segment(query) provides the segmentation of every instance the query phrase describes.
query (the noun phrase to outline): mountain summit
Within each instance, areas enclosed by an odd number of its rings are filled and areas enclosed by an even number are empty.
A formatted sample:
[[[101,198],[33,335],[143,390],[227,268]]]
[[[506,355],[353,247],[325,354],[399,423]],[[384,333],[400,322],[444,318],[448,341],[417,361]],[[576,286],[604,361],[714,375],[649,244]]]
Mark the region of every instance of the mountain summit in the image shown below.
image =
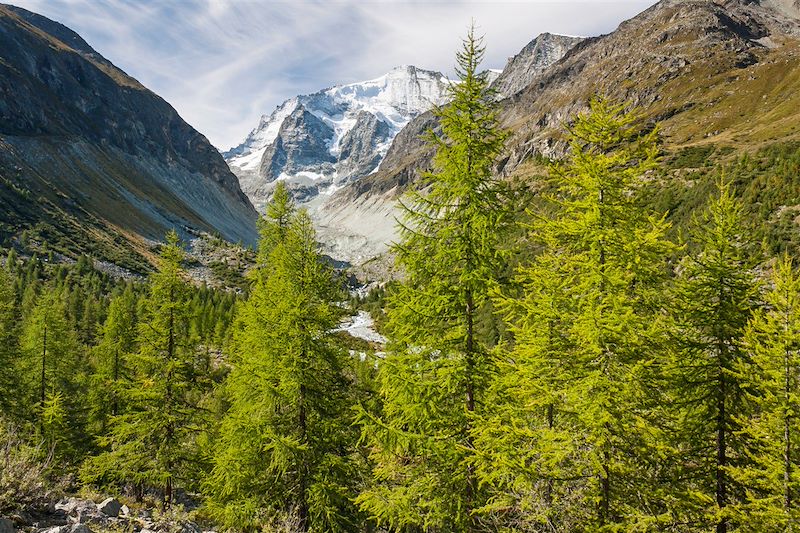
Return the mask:
[[[298,198],[307,200],[369,174],[377,169],[395,136],[410,120],[434,106],[446,102],[447,78],[442,74],[407,65],[398,67],[376,79],[333,87],[308,95],[301,95],[285,101],[270,114],[262,116],[259,124],[242,143],[223,154],[233,171],[239,178],[243,189],[257,207],[263,207],[274,182],[279,179],[286,179]]]

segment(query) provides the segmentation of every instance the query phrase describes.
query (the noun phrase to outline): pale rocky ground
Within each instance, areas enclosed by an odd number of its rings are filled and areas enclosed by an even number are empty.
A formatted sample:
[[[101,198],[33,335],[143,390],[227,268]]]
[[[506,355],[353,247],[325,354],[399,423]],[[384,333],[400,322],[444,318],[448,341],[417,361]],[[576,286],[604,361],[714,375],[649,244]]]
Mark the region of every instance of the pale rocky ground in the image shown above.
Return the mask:
[[[162,513],[150,508],[142,508],[132,509],[115,498],[110,497],[97,501],[82,498],[70,497],[50,504],[47,508],[5,518],[0,517],[0,533],[103,533],[107,532],[152,533],[202,533],[208,531],[189,519],[185,510],[193,505],[189,498],[171,511]]]

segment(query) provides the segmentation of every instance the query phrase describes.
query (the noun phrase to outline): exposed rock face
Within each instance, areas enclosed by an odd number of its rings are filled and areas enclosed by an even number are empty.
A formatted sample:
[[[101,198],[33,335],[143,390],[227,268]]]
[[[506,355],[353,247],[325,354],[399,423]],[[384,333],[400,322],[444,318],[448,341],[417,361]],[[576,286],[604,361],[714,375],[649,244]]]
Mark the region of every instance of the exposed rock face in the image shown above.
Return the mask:
[[[243,189],[258,208],[263,208],[275,181],[279,178],[286,180],[295,197],[304,200],[311,200],[321,192],[330,191],[373,172],[386,154],[393,138],[410,120],[434,106],[445,103],[449,81],[441,74],[403,65],[374,80],[333,87],[308,95],[301,95],[286,101],[269,115],[263,115],[259,123],[242,144],[223,154],[238,177]]]
[[[95,226],[91,229],[107,235],[112,228],[127,237],[161,238],[167,229],[188,227],[219,233],[231,240],[255,241],[255,211],[220,155],[201,134],[184,122],[170,105],[102,57],[75,33],[60,24],[20,8],[0,5],[0,172],[6,180],[0,186],[0,211],[6,211],[6,231],[0,223],[0,237],[8,238],[9,228],[44,223],[63,225],[72,219],[77,227]]]
[[[800,120],[800,15],[797,0],[663,0],[608,34],[579,41],[561,58],[532,76],[524,88],[516,69],[535,55],[536,46],[549,39],[542,36],[511,61],[495,84],[507,83],[515,93],[501,102],[500,123],[512,132],[505,158],[497,163],[498,174],[512,175],[535,154],[559,158],[567,148],[562,139],[563,124],[571,117],[586,110],[589,99],[598,93],[637,106],[646,117],[660,122],[666,145],[681,146],[720,136],[742,143],[798,137],[794,127]],[[397,135],[379,171],[334,193],[319,210],[329,239],[347,253],[358,255],[358,248],[347,248],[349,242],[371,251],[384,250],[396,234],[386,235],[393,222],[393,207],[399,194],[417,179],[422,171],[430,168],[432,152],[418,134],[436,124],[430,115],[420,115]],[[359,227],[357,219],[370,221]]]
[[[333,171],[333,163],[337,160],[327,151],[334,135],[334,129],[311,113],[303,105],[299,105],[282,123],[277,138],[265,151],[260,164],[260,174],[264,176],[270,176],[273,181],[282,175],[295,175],[301,172],[320,174]]]
[[[511,57],[499,77],[494,81],[493,86],[500,98],[509,97],[521,91],[528,86],[535,77],[560,60],[573,48],[584,39],[580,37],[574,37],[544,33],[535,38],[516,55]]]
[[[379,147],[384,144],[392,138],[392,129],[388,124],[371,113],[361,110],[357,115],[354,127],[341,138],[338,161],[339,165],[337,170],[342,182],[357,179],[367,175],[376,170],[382,158]]]

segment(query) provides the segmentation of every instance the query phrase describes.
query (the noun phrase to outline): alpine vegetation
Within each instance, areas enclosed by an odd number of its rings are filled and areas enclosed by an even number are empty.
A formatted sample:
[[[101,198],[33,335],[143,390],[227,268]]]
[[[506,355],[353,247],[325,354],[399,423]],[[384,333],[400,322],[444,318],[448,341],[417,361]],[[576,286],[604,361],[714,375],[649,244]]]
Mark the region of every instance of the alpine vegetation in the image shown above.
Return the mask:
[[[800,152],[796,141],[744,147],[740,131],[724,147],[709,135],[675,149],[677,110],[649,113],[647,99],[620,98],[600,83],[565,116],[542,149],[538,130],[524,130],[517,106],[575,69],[585,50],[613,39],[544,38],[508,64],[542,66],[532,78],[506,75],[514,94],[500,94],[481,64],[486,48],[473,26],[456,54],[456,79],[433,110],[421,143],[432,159],[424,166],[407,150],[406,182],[382,182],[385,174],[359,175],[360,185],[400,191],[393,274],[364,289],[353,280],[380,270],[350,270],[324,255],[311,217],[286,178],[272,180],[259,222],[257,250],[239,249],[247,264],[238,272],[227,255],[210,266],[175,230],[143,252],[153,261],[145,277],[124,279],[84,254],[73,261],[28,230],[11,242],[0,272],[0,530],[86,533],[90,531],[395,532],[399,533],[560,532],[596,533],[796,531],[800,517],[800,242],[797,238]],[[791,3],[729,1],[725,6],[783,28]],[[682,9],[685,3],[666,1],[617,31],[624,33]],[[756,57],[780,45],[754,33],[747,49]],[[196,279],[207,270],[238,278],[224,287]],[[319,125],[325,122],[297,105],[284,116]],[[354,317],[379,330],[352,336]],[[545,113],[536,121],[540,128],[556,119]]]

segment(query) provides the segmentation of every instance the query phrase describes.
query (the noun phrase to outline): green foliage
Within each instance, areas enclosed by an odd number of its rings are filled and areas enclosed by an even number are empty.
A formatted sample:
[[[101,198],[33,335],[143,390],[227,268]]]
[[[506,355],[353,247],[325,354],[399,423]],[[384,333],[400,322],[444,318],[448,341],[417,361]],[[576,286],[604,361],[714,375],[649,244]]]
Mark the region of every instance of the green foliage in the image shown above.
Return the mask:
[[[489,291],[504,268],[503,234],[511,220],[507,186],[493,175],[493,166],[501,151],[507,134],[498,128],[495,99],[485,76],[477,71],[485,50],[471,28],[456,59],[459,82],[450,85],[451,104],[436,110],[441,124],[441,135],[431,134],[435,171],[425,175],[422,191],[411,191],[402,203],[401,241],[393,248],[405,277],[389,295],[386,328],[390,337],[389,353],[379,364],[379,392],[383,410],[375,414],[362,411],[360,416],[365,440],[371,444],[375,483],[358,497],[362,508],[381,523],[394,528],[415,528],[456,531],[472,530],[478,527],[473,511],[484,504],[485,496],[475,477],[469,458],[474,453],[471,432],[475,418],[485,409],[485,391],[493,367],[488,348],[493,340],[480,333],[481,312],[491,306]]]
[[[645,386],[660,363],[657,348],[664,331],[658,316],[657,298],[666,278],[665,258],[673,248],[665,238],[667,226],[663,219],[642,208],[641,193],[644,176],[656,166],[656,132],[641,133],[635,114],[625,113],[623,107],[598,98],[591,102],[591,112],[578,117],[570,129],[570,154],[566,161],[551,168],[556,207],[535,216],[530,238],[541,250],[530,265],[519,268],[517,279],[522,295],[501,296],[498,303],[510,325],[515,342],[501,355],[497,376],[492,388],[494,409],[476,432],[482,456],[478,463],[480,478],[497,490],[486,512],[504,514],[505,520],[523,529],[537,526],[565,530],[616,531],[645,526],[658,520],[658,489],[650,478],[647,462],[658,447],[658,435],[650,408],[658,403]]]
[[[698,251],[684,259],[680,266],[673,301],[675,351],[673,369],[674,445],[681,462],[679,476],[685,481],[678,487],[683,505],[673,510],[678,520],[701,524],[717,523],[718,531],[725,531],[729,523],[728,505],[741,500],[742,494],[727,470],[738,465],[744,460],[746,450],[738,422],[746,413],[743,379],[738,370],[747,359],[742,343],[745,328],[759,302],[760,284],[753,269],[758,261],[757,251],[746,232],[742,206],[734,197],[730,188],[720,180],[719,194],[697,219],[691,236]]]
[[[89,444],[85,426],[85,414],[81,391],[86,381],[85,370],[87,366],[85,352],[67,318],[66,305],[62,294],[47,290],[37,299],[31,313],[24,322],[21,340],[22,356],[19,360],[17,370],[20,380],[19,396],[23,417],[30,422],[37,424],[44,439],[56,447],[56,452],[61,459],[74,458],[76,450],[86,449]],[[52,432],[57,425],[65,434],[55,436]]]
[[[274,521],[295,522],[302,531],[355,531],[362,520],[352,501],[363,473],[355,449],[357,434],[350,423],[349,408],[353,401],[351,364],[333,332],[342,312],[334,303],[342,297],[328,268],[317,253],[311,221],[305,211],[296,212],[279,187],[262,223],[258,270],[250,296],[239,312],[234,340],[233,366],[225,387],[231,405],[222,421],[212,476],[205,485],[211,496],[209,510],[227,525],[239,529],[258,529]]]
[[[89,397],[92,421],[95,425],[94,432],[103,435],[107,429],[109,417],[121,414],[126,409],[123,400],[124,390],[129,387],[132,378],[129,361],[136,348],[137,335],[136,320],[136,296],[131,287],[127,287],[123,292],[117,294],[111,299],[106,320],[101,329],[99,344],[94,347],[92,355],[94,372]]]
[[[787,255],[777,261],[771,279],[771,289],[765,296],[765,308],[757,309],[744,334],[743,347],[750,359],[739,360],[734,377],[741,382],[749,407],[748,412],[735,418],[739,432],[749,444],[746,459],[730,469],[731,478],[746,490],[746,499],[736,506],[735,515],[742,531],[763,532],[791,531],[800,518],[800,511],[796,501],[800,488],[796,474],[800,460],[800,433],[797,421],[797,406],[800,399],[800,353],[800,276]]]
[[[89,482],[114,483],[128,482],[161,489],[165,506],[172,504],[176,483],[190,481],[198,461],[198,452],[195,441],[202,432],[204,422],[199,408],[208,382],[201,371],[202,365],[190,332],[191,319],[187,286],[181,266],[183,254],[177,235],[171,231],[161,252],[158,271],[151,275],[148,294],[142,304],[137,338],[138,352],[130,356],[131,378],[121,393],[121,399],[126,405],[126,410],[111,418],[110,434],[100,440],[107,451],[89,460],[82,471],[82,478]]]
[[[7,413],[16,410],[15,399],[12,394],[12,386],[15,381],[14,363],[19,350],[19,318],[15,291],[11,275],[5,268],[0,267],[0,412]],[[12,266],[15,262],[15,258],[11,258],[7,263]]]

